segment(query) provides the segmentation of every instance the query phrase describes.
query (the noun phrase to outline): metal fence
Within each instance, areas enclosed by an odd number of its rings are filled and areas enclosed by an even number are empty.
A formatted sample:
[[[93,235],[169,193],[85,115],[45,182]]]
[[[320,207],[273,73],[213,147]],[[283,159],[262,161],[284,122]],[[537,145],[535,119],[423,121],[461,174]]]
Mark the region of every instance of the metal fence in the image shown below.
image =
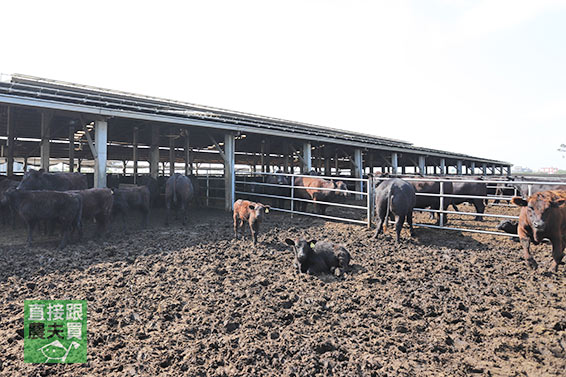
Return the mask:
[[[289,203],[289,209],[275,206],[270,207],[274,210],[288,213],[292,216],[296,214],[334,220],[350,222],[371,226],[371,187],[369,179],[360,179],[347,177],[335,176],[330,177],[281,173],[253,172],[247,174],[238,174],[235,181],[236,187],[235,193],[240,196],[265,198],[281,200],[285,203]],[[338,202],[318,201],[297,197],[297,189],[314,189],[311,187],[301,186],[296,184],[295,179],[299,177],[316,178],[321,178],[327,180],[342,181],[347,184],[358,183],[359,191],[348,188],[347,194],[356,196],[362,199],[351,199],[346,203]],[[304,212],[297,209],[297,203],[307,203],[323,205],[330,207],[348,208],[354,210],[348,217],[343,216],[334,216],[323,214]],[[254,188],[287,188],[291,191],[289,196],[275,195],[272,193],[265,193],[266,190],[258,190]],[[277,184],[265,182],[268,176],[283,176],[289,178],[289,185]],[[317,186],[316,190],[338,192],[342,190],[331,188],[318,188]]]

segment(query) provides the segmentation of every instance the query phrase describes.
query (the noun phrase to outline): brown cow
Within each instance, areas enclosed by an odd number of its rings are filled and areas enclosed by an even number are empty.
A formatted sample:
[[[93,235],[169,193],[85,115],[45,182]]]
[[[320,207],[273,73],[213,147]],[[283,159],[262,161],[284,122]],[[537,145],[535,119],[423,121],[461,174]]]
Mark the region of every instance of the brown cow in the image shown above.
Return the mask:
[[[552,251],[553,261],[551,269],[557,271],[559,264],[564,256],[563,251],[566,245],[566,191],[542,191],[530,196],[526,200],[519,197],[512,197],[512,203],[521,207],[519,219],[518,233],[523,250],[523,256],[528,265],[535,269],[537,265],[530,253],[530,242],[533,241],[535,245],[541,242],[545,237],[551,241],[553,249]]]
[[[313,177],[296,177],[294,182],[295,186],[308,187],[295,189],[295,197],[305,199],[316,201],[327,202],[337,201],[339,197],[347,195],[347,186],[342,182],[337,182],[341,185],[339,187],[335,181],[328,181],[321,178]],[[328,205],[315,203],[313,205],[316,213],[324,214]],[[305,212],[307,203],[301,200],[298,206],[301,212]]]
[[[256,245],[260,222],[263,220],[264,214],[269,213],[271,206],[245,200],[239,199],[234,204],[233,221],[234,219],[234,235],[237,240],[238,236],[237,229],[242,228],[242,236],[244,236],[245,230],[243,227],[244,221],[248,222],[251,232],[254,246]]]

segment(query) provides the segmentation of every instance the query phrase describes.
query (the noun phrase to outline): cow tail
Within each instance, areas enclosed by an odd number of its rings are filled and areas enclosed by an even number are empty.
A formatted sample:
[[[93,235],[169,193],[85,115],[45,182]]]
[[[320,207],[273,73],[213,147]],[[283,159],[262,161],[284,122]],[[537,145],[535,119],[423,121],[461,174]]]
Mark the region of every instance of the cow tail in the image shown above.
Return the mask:
[[[390,208],[392,204],[392,196],[391,189],[392,191],[392,186],[390,186],[389,189],[387,197],[387,204],[386,213],[384,221],[384,230],[386,233],[388,224],[389,218]]]
[[[177,201],[176,186],[176,177],[177,176],[173,175],[173,202],[176,206]]]
[[[78,212],[77,217],[74,222],[76,227],[79,231],[81,234],[82,232],[82,228],[81,230],[82,224],[82,218],[83,204],[83,200],[81,196],[82,195],[77,194],[76,197],[78,200],[79,204],[79,208]]]

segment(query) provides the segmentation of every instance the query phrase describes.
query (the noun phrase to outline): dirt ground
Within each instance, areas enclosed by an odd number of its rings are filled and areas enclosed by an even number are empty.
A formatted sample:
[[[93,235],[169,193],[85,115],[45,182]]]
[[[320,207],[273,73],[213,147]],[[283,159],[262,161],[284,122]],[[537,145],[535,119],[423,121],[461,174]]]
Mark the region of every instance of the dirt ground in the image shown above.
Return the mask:
[[[396,245],[391,229],[377,241],[372,238],[374,231],[361,226],[272,212],[263,225],[258,248],[251,247],[250,239],[233,241],[231,215],[219,210],[194,210],[190,226],[163,227],[163,213],[156,211],[149,229],[138,230],[138,219],[130,220],[125,234],[117,226],[104,241],[89,240],[73,244],[63,251],[55,250],[56,240],[38,236],[34,247],[24,247],[25,231],[0,228],[0,376],[330,376],[462,376],[466,375],[537,376],[566,375],[566,268],[563,264],[557,274],[546,273],[551,258],[549,245],[534,247],[534,256],[541,266],[533,272],[520,259],[520,245],[505,237],[419,228],[416,237]],[[44,365],[23,363],[23,301],[27,299],[86,299],[88,303],[88,364]],[[293,256],[282,240],[297,236],[343,243],[352,255],[352,269],[341,276],[300,276],[292,267]],[[517,209],[493,208],[489,210],[517,214]],[[496,220],[480,223],[493,231]],[[425,214],[418,214],[418,222],[431,222]],[[462,224],[453,215],[451,225]]]

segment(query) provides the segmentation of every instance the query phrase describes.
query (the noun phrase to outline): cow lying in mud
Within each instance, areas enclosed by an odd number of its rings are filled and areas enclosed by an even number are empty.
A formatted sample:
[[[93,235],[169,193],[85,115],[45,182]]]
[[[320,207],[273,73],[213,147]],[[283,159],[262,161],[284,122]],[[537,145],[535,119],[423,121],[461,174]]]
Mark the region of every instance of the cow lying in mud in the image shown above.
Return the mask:
[[[300,273],[314,274],[329,273],[334,273],[337,268],[343,270],[348,268],[351,257],[348,251],[342,246],[325,241],[318,242],[315,240],[307,241],[303,239],[299,239],[293,240],[289,239],[285,239],[286,244],[293,247],[295,255],[295,266]]]
[[[250,229],[254,246],[257,244],[257,239],[259,231],[259,226],[265,215],[268,213],[271,206],[245,200],[239,199],[234,204],[233,216],[234,234],[235,238],[238,239],[238,228],[242,228],[242,238],[245,232],[244,221],[248,222]]]
[[[387,228],[387,223],[391,214],[395,216],[396,241],[399,242],[400,238],[400,234],[403,224],[406,220],[409,226],[411,237],[414,233],[412,222],[413,209],[416,202],[415,188],[409,183],[399,178],[391,178],[379,184],[376,189],[375,194],[375,204],[377,227],[375,237],[376,239],[382,231],[383,225]]]
[[[564,255],[563,251],[566,245],[566,191],[557,191],[542,191],[530,196],[526,200],[520,197],[513,197],[511,202],[516,205],[521,207],[518,229],[518,233],[523,250],[523,256],[527,264],[532,268],[536,268],[537,264],[529,252],[531,240],[535,245],[541,242],[545,238],[549,239],[552,244],[552,250],[553,262],[551,266],[551,270],[556,271]]]
[[[317,202],[338,202],[343,200],[347,197],[348,193],[347,185],[341,181],[329,181],[321,178],[309,177],[295,177],[294,186],[307,187],[295,189],[295,197],[310,200]],[[324,215],[328,205],[325,204],[313,203],[314,211]],[[307,202],[301,200],[299,206],[300,211],[305,212],[307,203]]]
[[[39,223],[44,222],[60,225],[63,233],[62,239],[59,245],[60,250],[64,248],[69,240],[72,229],[80,229],[81,225],[82,207],[82,199],[80,195],[70,192],[46,191],[27,191],[14,189],[10,189],[4,195],[19,216],[23,219],[28,229],[28,246],[32,245],[32,235],[34,227]]]

